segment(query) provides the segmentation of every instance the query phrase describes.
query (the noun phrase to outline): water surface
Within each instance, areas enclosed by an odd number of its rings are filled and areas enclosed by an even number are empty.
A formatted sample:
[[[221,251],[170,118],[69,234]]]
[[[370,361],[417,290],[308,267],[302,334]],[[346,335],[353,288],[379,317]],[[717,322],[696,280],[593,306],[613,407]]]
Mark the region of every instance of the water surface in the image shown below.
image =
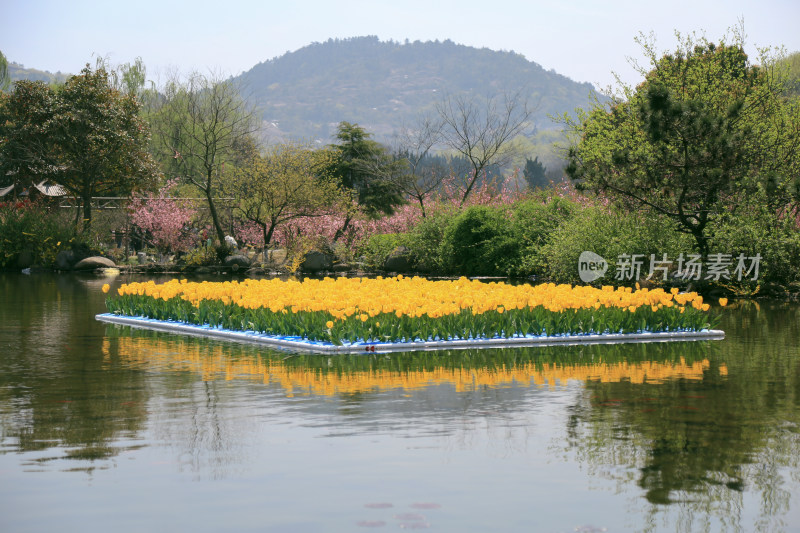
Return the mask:
[[[93,320],[104,308],[101,286],[110,280],[92,275],[0,275],[0,531],[350,531],[416,529],[447,531],[795,531],[800,529],[800,311],[798,304],[741,302],[724,310],[721,328],[728,333],[724,341],[341,356],[311,356],[107,325]]]

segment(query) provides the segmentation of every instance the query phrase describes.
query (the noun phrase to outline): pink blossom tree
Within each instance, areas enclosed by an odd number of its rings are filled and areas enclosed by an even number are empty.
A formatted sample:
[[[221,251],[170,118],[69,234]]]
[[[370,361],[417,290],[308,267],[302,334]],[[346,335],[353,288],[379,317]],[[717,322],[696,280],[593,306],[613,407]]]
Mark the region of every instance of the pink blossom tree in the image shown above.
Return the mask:
[[[146,233],[149,242],[163,254],[171,252],[186,251],[197,244],[197,236],[191,232],[191,224],[197,212],[191,201],[174,197],[172,193],[177,184],[177,180],[169,180],[157,194],[148,193],[141,197],[137,197],[132,200],[129,208],[132,223]]]

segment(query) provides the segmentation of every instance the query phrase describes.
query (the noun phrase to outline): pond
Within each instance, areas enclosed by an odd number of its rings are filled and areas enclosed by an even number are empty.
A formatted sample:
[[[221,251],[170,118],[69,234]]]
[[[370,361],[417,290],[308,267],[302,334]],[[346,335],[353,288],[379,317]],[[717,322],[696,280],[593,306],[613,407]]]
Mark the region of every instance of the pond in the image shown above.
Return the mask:
[[[0,532],[48,531],[389,531],[403,528],[448,531],[798,531],[800,517],[800,304],[776,302],[736,302],[725,310],[720,328],[727,332],[722,341],[330,356],[314,356],[102,324],[93,317],[105,309],[101,287],[145,278],[0,273]]]

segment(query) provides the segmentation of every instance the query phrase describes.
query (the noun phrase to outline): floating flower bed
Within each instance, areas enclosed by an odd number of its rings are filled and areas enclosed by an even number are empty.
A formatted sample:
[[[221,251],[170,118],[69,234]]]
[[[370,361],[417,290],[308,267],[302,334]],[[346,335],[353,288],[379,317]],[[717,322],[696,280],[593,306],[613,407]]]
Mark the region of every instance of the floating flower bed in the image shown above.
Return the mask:
[[[436,281],[399,276],[391,278],[327,278],[323,280],[285,281],[276,279],[194,283],[183,280],[174,280],[161,284],[150,282],[125,284],[118,289],[118,296],[106,299],[107,308],[112,315],[147,318],[158,321],[295,339],[299,341],[338,346],[362,343],[441,343],[478,340],[543,338],[609,335],[700,332],[709,330],[716,319],[709,314],[709,306],[697,293],[641,289],[560,285],[511,285],[500,282],[485,283],[464,278],[448,281]]]

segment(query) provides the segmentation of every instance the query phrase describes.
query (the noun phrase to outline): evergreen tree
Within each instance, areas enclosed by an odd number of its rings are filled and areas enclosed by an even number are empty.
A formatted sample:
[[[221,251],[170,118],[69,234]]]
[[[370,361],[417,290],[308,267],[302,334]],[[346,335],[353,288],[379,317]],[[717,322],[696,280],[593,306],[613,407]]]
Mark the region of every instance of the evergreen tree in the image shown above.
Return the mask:
[[[580,141],[569,150],[568,175],[584,187],[603,192],[630,207],[645,207],[675,220],[681,230],[694,236],[698,251],[705,257],[708,253],[714,215],[736,210],[744,198],[763,192],[773,212],[798,200],[800,188],[800,165],[797,156],[800,145],[800,104],[784,97],[785,81],[779,69],[770,68],[773,62],[767,57],[761,58],[760,65],[751,64],[739,39],[732,44],[685,40],[675,52],[658,57],[651,47],[644,45],[652,65],[643,82],[634,89],[627,88],[626,98],[607,106],[598,105],[576,123],[570,123]]]
[[[402,193],[404,184],[408,177],[404,170],[405,165],[404,161],[394,159],[386,148],[379,143],[370,139],[370,134],[356,124],[341,121],[335,138],[340,142],[331,146],[339,155],[331,173],[338,180],[342,187],[352,192],[356,201],[368,215],[373,216],[380,214],[392,214],[395,208],[405,202]]]
[[[547,170],[539,160],[537,155],[533,160],[526,157],[526,161],[523,173],[525,179],[531,189],[543,188],[550,184],[550,182],[546,176]]]

